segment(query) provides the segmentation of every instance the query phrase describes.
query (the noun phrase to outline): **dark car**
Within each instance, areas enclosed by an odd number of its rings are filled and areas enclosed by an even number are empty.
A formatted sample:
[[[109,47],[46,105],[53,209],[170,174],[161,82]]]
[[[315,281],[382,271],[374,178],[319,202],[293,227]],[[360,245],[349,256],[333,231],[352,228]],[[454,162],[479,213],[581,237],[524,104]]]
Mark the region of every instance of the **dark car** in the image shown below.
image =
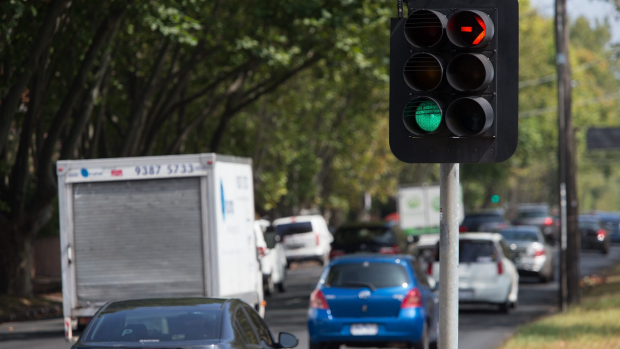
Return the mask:
[[[536,226],[540,227],[546,240],[549,242],[559,241],[559,231],[558,227],[559,225],[557,219],[551,215],[549,205],[545,204],[522,204],[518,206],[517,218],[513,221],[514,225],[521,225]]]
[[[465,215],[464,219],[459,228],[459,232],[493,232],[505,228],[511,224],[505,219],[504,219],[502,211],[491,211],[489,212],[482,212],[469,214]]]
[[[408,241],[407,236],[401,228],[396,224],[392,222],[381,222],[377,223],[361,223],[349,224],[339,227],[335,233],[330,254],[330,259],[346,254],[363,252],[366,253],[395,254],[403,253],[407,252]]]
[[[280,332],[278,341],[274,340],[266,324],[256,311],[246,303],[236,299],[192,298],[170,298],[168,299],[146,299],[111,302],[101,307],[72,349],[99,348],[192,348],[196,349],[207,348],[290,348],[297,346],[298,340],[294,335]]]
[[[604,229],[604,223],[601,218],[595,215],[580,215],[578,219],[578,225],[581,238],[581,245],[582,249],[598,249],[604,254],[608,254],[610,246],[610,239],[608,231]]]
[[[611,242],[620,242],[620,213],[606,212],[597,212],[596,214],[601,220],[603,224],[605,230],[609,233]]]

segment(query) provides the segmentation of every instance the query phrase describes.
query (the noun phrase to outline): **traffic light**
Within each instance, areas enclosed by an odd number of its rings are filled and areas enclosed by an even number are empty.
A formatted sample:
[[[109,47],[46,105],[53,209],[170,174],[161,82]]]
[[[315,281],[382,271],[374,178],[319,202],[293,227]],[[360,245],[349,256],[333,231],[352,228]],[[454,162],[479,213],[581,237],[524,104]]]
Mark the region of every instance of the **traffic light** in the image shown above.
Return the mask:
[[[390,146],[395,156],[402,161],[412,163],[496,163],[510,158],[516,149],[518,132],[518,0],[483,0],[475,1],[435,0],[431,2],[423,1],[406,1],[408,9],[406,17],[391,19],[390,60]]]

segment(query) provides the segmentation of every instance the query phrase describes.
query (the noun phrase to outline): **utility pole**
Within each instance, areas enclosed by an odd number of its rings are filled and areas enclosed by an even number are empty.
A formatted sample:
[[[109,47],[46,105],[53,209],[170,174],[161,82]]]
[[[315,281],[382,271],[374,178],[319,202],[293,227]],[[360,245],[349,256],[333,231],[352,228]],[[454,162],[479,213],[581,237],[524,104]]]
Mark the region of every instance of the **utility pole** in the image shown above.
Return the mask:
[[[556,55],[556,60],[558,80],[558,106],[559,142],[558,146],[559,166],[559,186],[561,218],[560,257],[560,306],[562,311],[566,311],[569,305],[578,303],[580,298],[579,282],[580,276],[580,238],[577,227],[578,206],[577,201],[574,136],[572,123],[571,102],[571,76],[569,58],[569,33],[566,0],[555,0]]]

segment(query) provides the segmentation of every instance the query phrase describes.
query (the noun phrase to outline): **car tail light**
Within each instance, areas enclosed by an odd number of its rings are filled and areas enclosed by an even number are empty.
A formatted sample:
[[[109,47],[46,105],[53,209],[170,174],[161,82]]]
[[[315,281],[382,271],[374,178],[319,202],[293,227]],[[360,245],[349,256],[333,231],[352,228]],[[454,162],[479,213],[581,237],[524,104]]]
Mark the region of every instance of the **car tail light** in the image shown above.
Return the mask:
[[[433,271],[433,262],[429,262],[428,264],[427,273],[428,275],[432,275]]]
[[[422,303],[422,299],[421,294],[418,288],[414,288],[409,291],[401,304],[401,309],[410,308],[418,308],[423,306]]]
[[[548,218],[545,218],[544,224],[547,225],[551,225],[553,223],[553,219],[550,217],[546,217]]]
[[[381,247],[379,251],[381,255],[382,254],[397,254],[401,253],[401,252],[400,248],[396,245],[394,245],[390,247]]]
[[[318,232],[315,232],[315,240],[316,246],[319,246],[320,242],[320,240]]]
[[[603,229],[599,229],[597,232],[597,240],[599,241],[603,241],[607,235],[605,230]]]
[[[534,257],[543,256],[545,255],[545,249],[543,248],[544,249],[535,250],[534,253]]]
[[[336,257],[341,256],[346,254],[346,252],[342,250],[331,250],[329,255],[330,259],[332,259]]]
[[[266,249],[263,247],[257,247],[257,250],[260,257],[264,257],[266,253]]]
[[[498,275],[502,275],[503,273],[503,265],[502,261],[498,261],[497,264],[497,269]]]
[[[468,231],[468,227],[464,226],[459,226],[459,232],[466,232]]]
[[[310,308],[327,310],[329,307],[324,295],[322,291],[317,289],[315,289],[312,293],[310,299]]]

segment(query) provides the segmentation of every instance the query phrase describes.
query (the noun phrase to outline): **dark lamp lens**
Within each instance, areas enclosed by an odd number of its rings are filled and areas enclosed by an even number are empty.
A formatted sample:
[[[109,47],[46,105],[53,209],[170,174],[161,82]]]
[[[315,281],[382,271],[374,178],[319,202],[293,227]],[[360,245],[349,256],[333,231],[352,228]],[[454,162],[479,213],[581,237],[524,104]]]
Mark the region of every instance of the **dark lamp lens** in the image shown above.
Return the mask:
[[[418,10],[420,11],[415,11],[409,15],[405,23],[404,30],[405,36],[411,45],[422,48],[428,48],[436,45],[441,42],[444,35],[444,29],[447,23],[446,16],[436,11],[428,10]]]
[[[493,122],[493,112],[492,107],[486,99],[479,97],[465,97],[456,100],[449,105],[446,114],[446,123],[450,131],[457,136],[473,136],[481,134],[487,131],[491,126]]]
[[[404,70],[404,78],[407,84],[412,88],[419,91],[429,91],[433,90],[439,86],[443,77],[443,65],[438,58],[430,54],[423,53],[413,55],[406,64]]]
[[[492,81],[494,76],[494,72],[492,64],[486,56],[479,54],[473,54],[467,53],[456,56],[449,64],[447,68],[447,78],[451,86],[460,91],[481,91],[486,89]]]

